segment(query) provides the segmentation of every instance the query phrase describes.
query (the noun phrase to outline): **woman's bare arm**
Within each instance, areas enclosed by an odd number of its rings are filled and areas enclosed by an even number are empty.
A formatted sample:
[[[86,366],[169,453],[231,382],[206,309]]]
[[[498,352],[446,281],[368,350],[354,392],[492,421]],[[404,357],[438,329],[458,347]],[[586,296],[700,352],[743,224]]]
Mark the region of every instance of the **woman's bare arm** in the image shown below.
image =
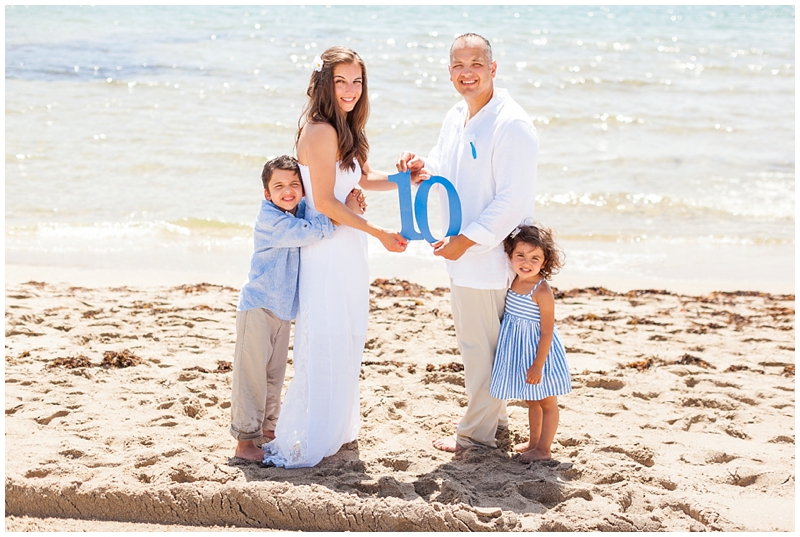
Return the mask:
[[[298,160],[309,168],[316,209],[338,223],[366,232],[379,240],[388,251],[403,252],[407,245],[407,240],[398,233],[374,225],[361,216],[352,211],[335,197],[334,192],[338,146],[338,138],[333,127],[324,123],[311,123],[304,126],[298,144]]]
[[[382,191],[392,190],[397,188],[396,183],[388,181],[388,173],[371,168],[368,163],[364,163],[362,170],[362,177],[358,185],[365,190]]]

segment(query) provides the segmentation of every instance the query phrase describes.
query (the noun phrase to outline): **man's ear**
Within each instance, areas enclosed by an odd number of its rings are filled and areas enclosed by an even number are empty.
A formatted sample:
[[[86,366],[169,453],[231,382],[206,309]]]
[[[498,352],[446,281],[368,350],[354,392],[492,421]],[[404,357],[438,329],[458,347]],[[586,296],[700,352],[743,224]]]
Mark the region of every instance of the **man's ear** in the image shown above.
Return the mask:
[[[497,65],[496,61],[492,61],[491,66],[491,77],[494,78],[495,78],[496,74]]]

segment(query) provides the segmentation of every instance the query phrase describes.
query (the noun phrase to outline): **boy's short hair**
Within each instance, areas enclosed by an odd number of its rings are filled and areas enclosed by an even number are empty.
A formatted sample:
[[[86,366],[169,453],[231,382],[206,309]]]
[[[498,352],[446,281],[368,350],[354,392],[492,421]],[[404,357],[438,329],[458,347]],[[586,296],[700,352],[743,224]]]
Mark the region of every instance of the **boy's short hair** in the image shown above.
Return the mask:
[[[282,155],[268,161],[264,166],[261,177],[264,189],[268,189],[268,184],[273,174],[274,170],[278,169],[290,171],[294,172],[299,177],[301,177],[298,161],[294,157],[287,155]]]

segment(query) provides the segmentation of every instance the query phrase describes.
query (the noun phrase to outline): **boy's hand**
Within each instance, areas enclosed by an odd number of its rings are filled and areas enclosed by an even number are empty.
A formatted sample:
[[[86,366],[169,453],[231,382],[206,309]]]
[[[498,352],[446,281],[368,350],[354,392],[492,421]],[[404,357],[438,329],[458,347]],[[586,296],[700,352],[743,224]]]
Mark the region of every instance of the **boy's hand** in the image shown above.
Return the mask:
[[[542,379],[542,374],[543,366],[538,366],[534,363],[527,371],[526,376],[526,383],[535,385],[540,383]]]
[[[358,188],[354,188],[348,195],[346,199],[345,204],[348,208],[357,214],[361,215],[365,212],[367,207],[365,195],[362,190]]]

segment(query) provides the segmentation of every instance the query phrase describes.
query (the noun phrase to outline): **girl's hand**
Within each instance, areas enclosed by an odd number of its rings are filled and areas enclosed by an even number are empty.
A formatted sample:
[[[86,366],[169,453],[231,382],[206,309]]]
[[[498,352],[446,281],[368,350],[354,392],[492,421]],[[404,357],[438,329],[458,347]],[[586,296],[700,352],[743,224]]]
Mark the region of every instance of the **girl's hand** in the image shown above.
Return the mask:
[[[543,367],[534,363],[527,371],[526,376],[526,383],[531,384],[539,384],[542,379],[542,373]]]

